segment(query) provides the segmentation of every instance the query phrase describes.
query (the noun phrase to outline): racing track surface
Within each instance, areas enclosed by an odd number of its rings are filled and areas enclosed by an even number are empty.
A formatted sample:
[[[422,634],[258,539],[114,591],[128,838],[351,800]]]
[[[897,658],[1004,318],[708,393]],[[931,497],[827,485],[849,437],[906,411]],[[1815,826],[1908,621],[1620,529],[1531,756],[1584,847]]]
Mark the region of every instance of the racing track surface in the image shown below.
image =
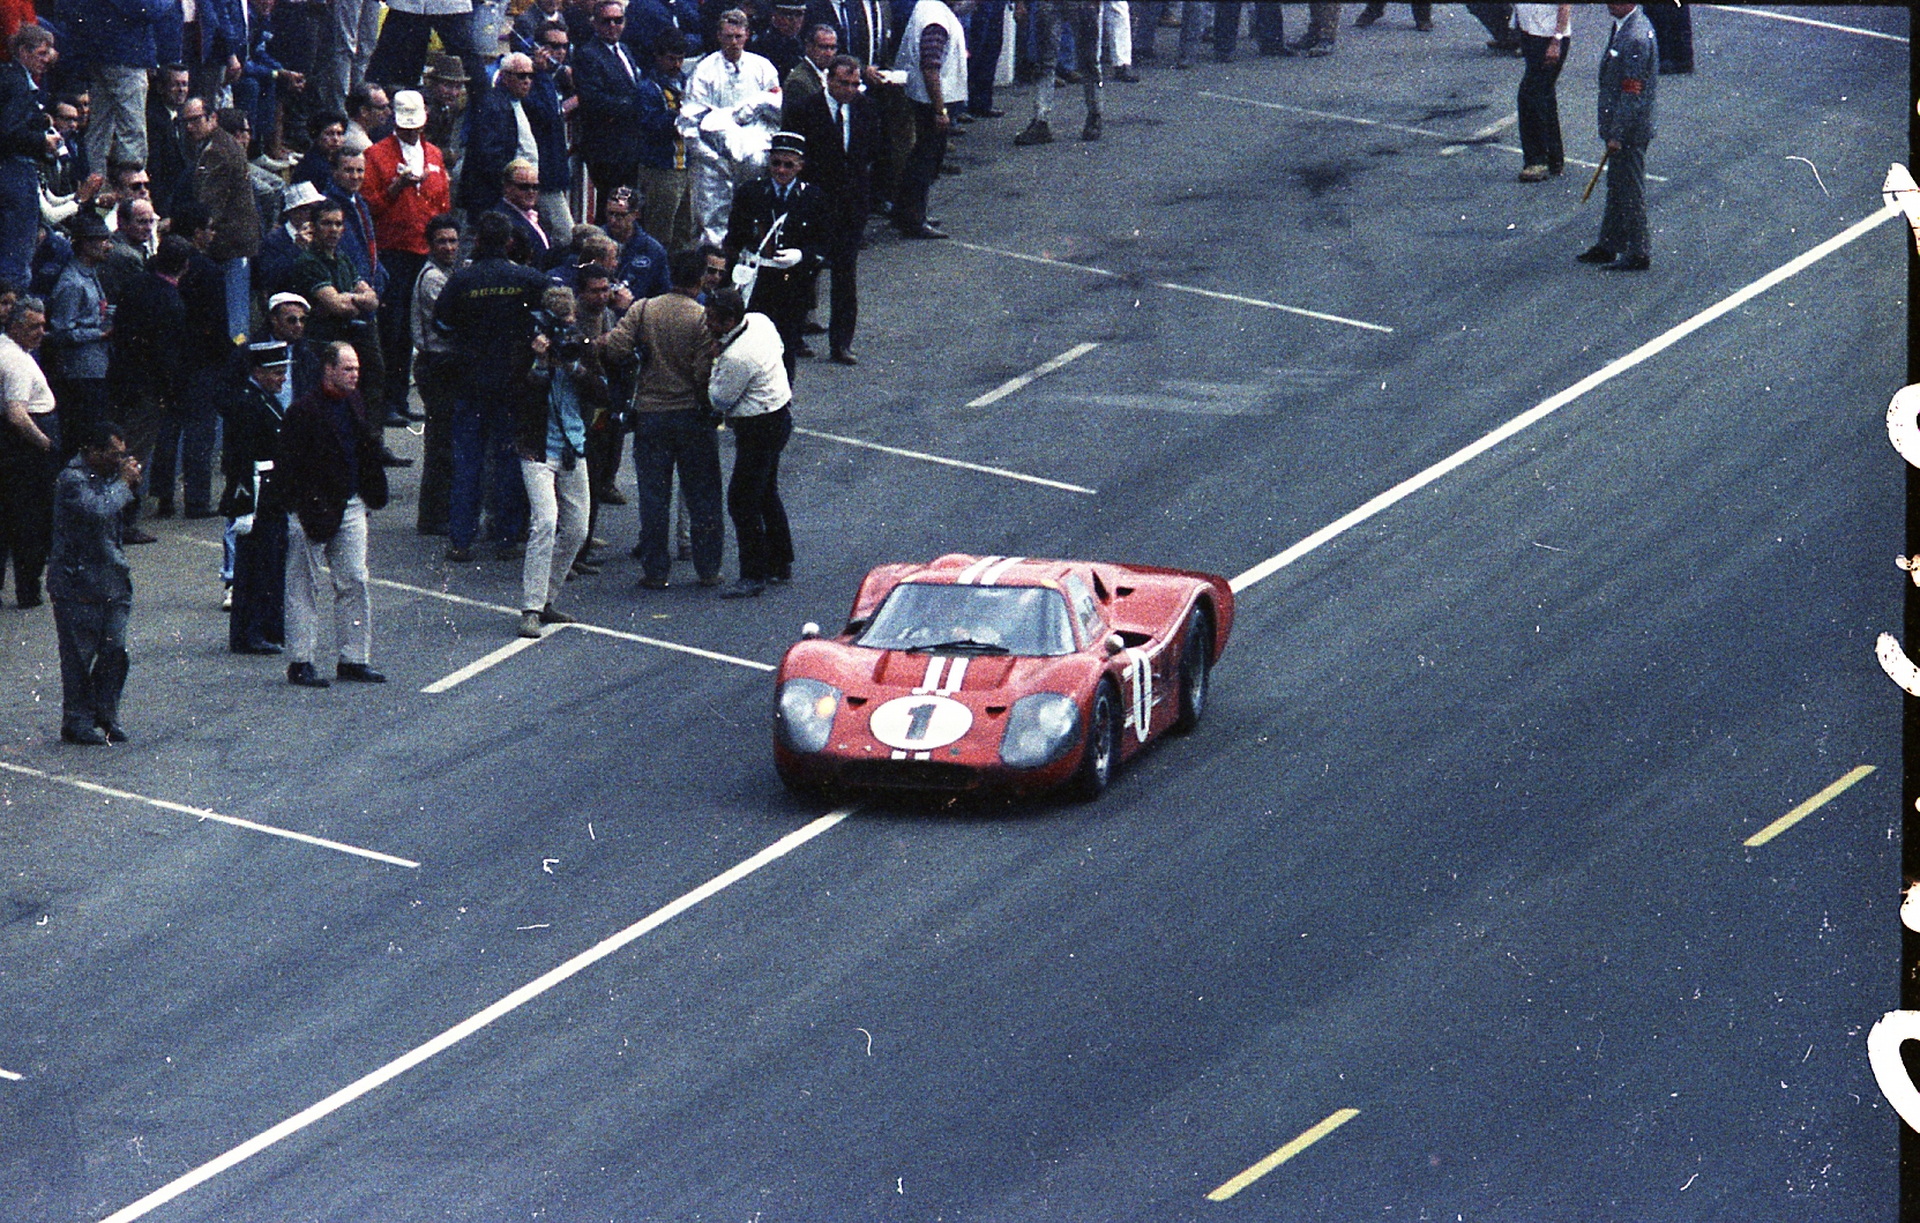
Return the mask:
[[[834,624],[870,564],[949,551],[1125,558],[1240,574],[1877,211],[1886,164],[1904,159],[1909,48],[1901,9],[1809,13],[1900,41],[1710,9],[1696,12],[1697,74],[1661,79],[1653,271],[1614,278],[1572,263],[1599,223],[1580,168],[1538,188],[1513,183],[1518,155],[1456,143],[1509,115],[1518,72],[1453,5],[1425,38],[1398,7],[1323,60],[1242,60],[1110,87],[1106,140],[1013,151],[1025,90],[960,140],[934,202],[956,242],[901,244],[879,229],[864,260],[859,369],[803,364],[784,484],[801,557],[791,589],[728,604],[689,588],[641,597],[625,557],[568,592],[576,614],[619,635],[564,629],[437,693],[421,692],[511,642],[518,562],[449,566],[412,530],[411,478],[374,530],[375,635],[387,688],[288,689],[275,662],[226,655],[210,523],[163,523],[164,542],[137,552],[129,747],[88,754],[57,744],[57,669],[48,614],[0,611],[0,1216],[9,1220],[811,1220],[1894,1219],[1896,1123],[1866,1069],[1864,1030],[1897,1002],[1898,704],[1871,644],[1899,624],[1902,473],[1881,419],[1903,376],[1904,224],[1885,223],[1247,588],[1202,731],[1152,751],[1098,804],[999,809],[872,803],[832,821],[781,792],[766,747],[770,664],[808,618]],[[383,1068],[622,930],[633,936],[467,1036],[151,1208],[123,1209]],[[1592,79],[1605,19],[1583,8],[1560,93],[1570,155],[1593,159]],[[44,772],[329,840],[337,849],[50,780]],[[1858,782],[1762,846],[1742,842],[1844,776]],[[1042,478],[1089,493],[848,445],[820,432]],[[681,908],[661,910],[803,828],[810,836]],[[985,407],[965,406],[1054,357],[1096,345]],[[1293,1157],[1222,1193],[1283,1148]],[[602,530],[629,544],[630,510]]]

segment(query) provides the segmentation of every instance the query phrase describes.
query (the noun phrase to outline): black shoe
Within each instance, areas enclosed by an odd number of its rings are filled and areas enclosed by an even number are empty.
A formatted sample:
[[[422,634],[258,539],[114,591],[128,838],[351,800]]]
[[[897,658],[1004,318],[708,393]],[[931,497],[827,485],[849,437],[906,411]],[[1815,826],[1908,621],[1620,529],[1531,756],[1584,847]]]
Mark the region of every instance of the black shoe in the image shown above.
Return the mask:
[[[1114,75],[1116,80],[1125,83],[1139,83],[1141,79],[1137,72],[1130,66],[1115,68]]]
[[[318,674],[313,664],[308,662],[290,664],[287,671],[288,681],[293,685],[311,688],[324,689],[330,687],[330,682]]]
[[[835,349],[831,352],[830,359],[833,363],[849,366],[859,365],[859,360],[851,351],[844,349]]]
[[[578,623],[577,618],[556,609],[549,603],[536,614],[541,625],[568,624]]]
[[[129,526],[123,532],[122,544],[130,546],[157,543],[159,538],[135,526]]]
[[[231,647],[231,652],[249,655],[277,655],[283,652],[282,646],[265,641],[256,640],[244,642],[237,646]]]
[[[185,511],[183,518],[189,520],[203,520],[218,516],[213,508],[202,508],[191,508]]]
[[[792,580],[791,568],[787,568],[776,571],[767,578],[768,584],[777,585],[783,585],[790,584]]]
[[[43,602],[42,590],[37,586],[17,591],[17,606],[22,609],[30,609],[40,606]]]
[[[629,504],[629,499],[615,487],[610,486],[601,493],[600,500],[603,505],[625,506]]]
[[[637,584],[640,589],[652,591],[661,591],[670,588],[670,580],[666,576],[656,577],[643,576],[639,579]]]
[[[906,227],[901,229],[902,236],[909,239],[948,239],[950,235],[928,223],[923,223],[916,227]]]
[[[126,743],[129,739],[127,732],[113,719],[96,722],[97,729],[104,734],[109,743]]]
[[[340,660],[336,666],[336,679],[345,682],[376,683],[384,683],[388,680],[384,674],[374,670],[367,664]]]
[[[794,353],[797,358],[811,358],[816,355],[813,349],[803,341],[797,341],[794,347]]]
[[[1294,52],[1288,48],[1284,42],[1259,47],[1259,55],[1266,57],[1279,57],[1286,58],[1294,56]]]
[[[383,422],[383,427],[391,428],[398,427],[404,427],[410,423],[409,417],[402,409],[390,409]]]
[[[380,459],[382,465],[388,467],[411,467],[414,463],[413,459],[397,455],[388,448],[383,447]]]
[[[825,326],[813,321],[809,321],[803,325],[800,333],[804,336],[814,336],[827,334],[828,330]]]
[[[994,119],[1006,116],[1006,111],[998,108],[990,108],[983,110],[974,110],[970,111],[977,119]]]
[[[629,552],[630,558],[638,560],[644,559],[644,546],[640,544],[636,544]]]
[[[1097,141],[1101,138],[1103,127],[1102,120],[1099,115],[1093,115],[1086,120],[1081,134],[1082,142],[1092,142]]]
[[[77,728],[63,725],[60,738],[65,742],[71,744],[93,746],[103,746],[109,743],[108,736],[97,727]]]
[[[1368,28],[1383,16],[1383,10],[1377,11],[1369,8],[1364,10],[1353,23],[1354,28]]]
[[[720,591],[718,597],[724,599],[736,599],[762,596],[766,587],[763,581],[742,579]]]
[[[444,557],[447,561],[458,563],[471,562],[474,558],[473,548],[463,548],[451,545],[445,552]]]
[[[1590,264],[1606,264],[1612,262],[1615,254],[1603,246],[1597,244],[1575,257],[1578,262]]]
[[[1631,257],[1622,255],[1601,266],[1601,271],[1627,272],[1642,271],[1650,269],[1650,256]]]

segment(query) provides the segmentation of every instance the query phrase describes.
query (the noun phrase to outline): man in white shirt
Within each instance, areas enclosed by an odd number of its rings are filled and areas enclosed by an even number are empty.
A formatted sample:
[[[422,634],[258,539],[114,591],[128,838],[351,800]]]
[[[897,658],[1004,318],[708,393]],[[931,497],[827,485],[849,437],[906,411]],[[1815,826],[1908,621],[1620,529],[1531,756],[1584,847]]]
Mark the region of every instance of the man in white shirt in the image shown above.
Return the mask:
[[[60,460],[58,419],[51,387],[31,353],[40,346],[46,332],[46,307],[39,298],[25,297],[14,306],[5,334],[0,335],[0,409],[5,419],[0,424],[0,520],[6,531],[0,543],[13,559],[16,601],[21,608],[37,607],[42,601],[41,581],[49,551],[53,487]]]
[[[779,125],[781,105],[780,81],[776,68],[765,58],[745,50],[749,35],[748,17],[736,8],[720,15],[717,32],[718,50],[702,58],[690,73],[678,118],[678,128],[689,150],[694,221],[702,242],[717,246],[724,240],[735,187],[763,173],[771,140]]]
[[[727,494],[728,510],[735,526],[740,568],[739,581],[719,592],[721,598],[759,597],[768,583],[783,584],[791,580],[793,553],[789,524],[777,487],[779,456],[792,433],[791,394],[782,341],[772,321],[765,314],[747,313],[739,291],[730,287],[710,293],[706,309],[707,327],[718,347],[707,385],[713,409],[724,415],[736,438],[736,459]]]

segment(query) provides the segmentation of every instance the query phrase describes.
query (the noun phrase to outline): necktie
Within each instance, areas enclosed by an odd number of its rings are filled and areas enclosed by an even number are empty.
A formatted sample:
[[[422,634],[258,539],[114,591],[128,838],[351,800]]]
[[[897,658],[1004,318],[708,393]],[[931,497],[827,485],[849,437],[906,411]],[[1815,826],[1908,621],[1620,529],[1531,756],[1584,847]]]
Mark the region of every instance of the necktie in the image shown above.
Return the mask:
[[[614,42],[611,47],[628,76],[630,81],[635,81],[637,76],[636,71],[620,43]]]
[[[836,101],[834,105],[836,123],[840,130],[843,152],[850,149],[850,130],[848,110],[847,105]]]

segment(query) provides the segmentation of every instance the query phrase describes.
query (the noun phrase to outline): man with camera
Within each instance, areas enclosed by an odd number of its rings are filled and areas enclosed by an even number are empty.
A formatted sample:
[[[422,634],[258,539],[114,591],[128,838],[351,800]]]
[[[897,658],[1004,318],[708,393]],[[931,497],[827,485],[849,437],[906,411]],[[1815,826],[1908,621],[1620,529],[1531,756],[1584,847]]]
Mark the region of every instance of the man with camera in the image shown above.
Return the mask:
[[[523,565],[520,636],[538,638],[544,625],[571,623],[575,619],[556,608],[571,566],[587,536],[590,502],[585,411],[606,401],[606,385],[588,365],[589,347],[574,324],[576,304],[572,290],[556,286],[544,291],[528,350],[527,368],[513,386],[517,415],[517,449],[529,506],[529,536]]]
[[[68,743],[96,746],[127,740],[116,714],[128,669],[127,629],[132,593],[130,567],[120,546],[124,511],[134,501],[142,473],[138,459],[128,452],[122,432],[109,421],[82,424],[73,440],[78,453],[59,474],[55,490],[47,594],[52,600],[61,665],[63,704],[62,739]]]

